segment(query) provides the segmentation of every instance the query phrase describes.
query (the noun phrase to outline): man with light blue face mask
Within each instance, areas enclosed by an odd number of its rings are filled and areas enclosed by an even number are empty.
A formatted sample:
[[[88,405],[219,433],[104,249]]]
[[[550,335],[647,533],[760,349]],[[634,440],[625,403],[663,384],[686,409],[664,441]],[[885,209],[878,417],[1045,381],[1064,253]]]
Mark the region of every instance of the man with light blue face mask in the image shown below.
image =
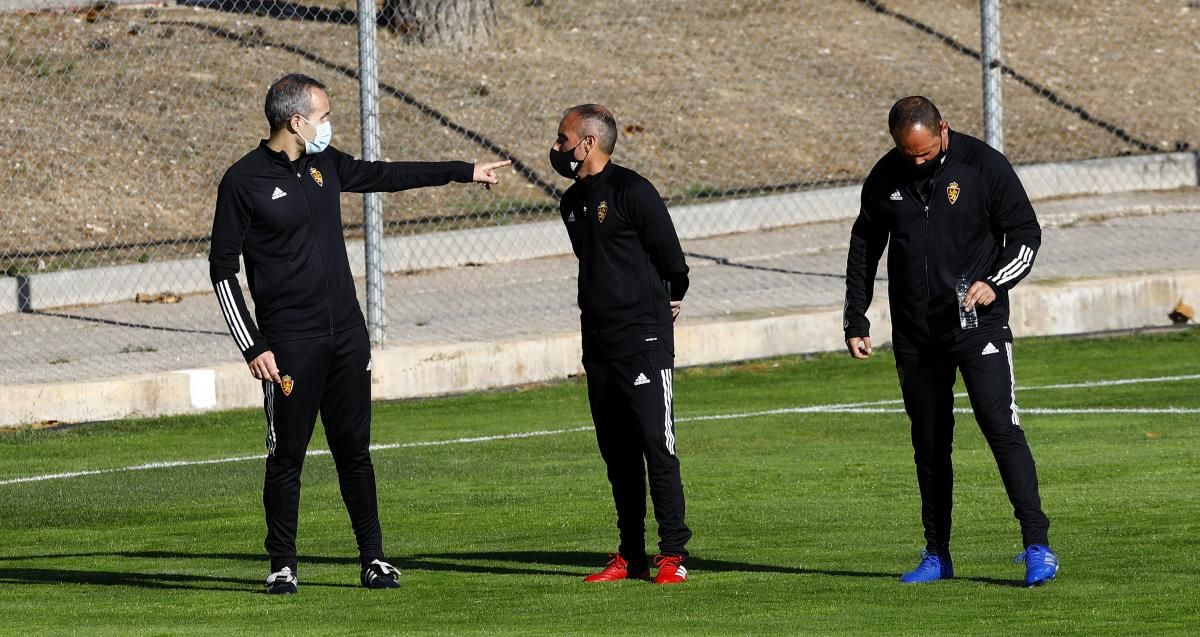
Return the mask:
[[[263,497],[267,527],[265,546],[272,565],[265,592],[276,594],[297,592],[296,536],[302,464],[319,412],[358,545],[361,584],[369,589],[397,588],[399,572],[384,560],[373,467],[369,453],[371,410],[371,350],[348,259],[342,227],[340,200],[341,192],[390,192],[454,182],[497,183],[496,171],[511,161],[472,164],[464,162],[362,162],[331,146],[330,102],[323,84],[306,75],[290,74],[273,83],[266,95],[265,110],[271,135],[227,170],[218,189],[210,256],[210,273],[224,317],[253,377],[262,383],[267,424],[267,455]],[[237,279],[240,257],[244,258],[248,285],[256,307],[253,316],[248,311]]]

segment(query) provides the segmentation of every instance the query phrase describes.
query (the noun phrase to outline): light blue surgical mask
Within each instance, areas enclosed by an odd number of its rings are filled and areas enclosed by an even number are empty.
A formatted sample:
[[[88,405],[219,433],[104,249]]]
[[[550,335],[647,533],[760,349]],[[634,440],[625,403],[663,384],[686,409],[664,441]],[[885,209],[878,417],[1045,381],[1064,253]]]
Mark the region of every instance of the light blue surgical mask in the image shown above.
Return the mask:
[[[305,142],[305,152],[310,155],[317,154],[325,150],[329,145],[332,135],[331,123],[328,121],[318,124],[314,124],[302,116],[303,120],[316,128],[316,133],[312,141],[306,139],[301,133],[300,136]]]

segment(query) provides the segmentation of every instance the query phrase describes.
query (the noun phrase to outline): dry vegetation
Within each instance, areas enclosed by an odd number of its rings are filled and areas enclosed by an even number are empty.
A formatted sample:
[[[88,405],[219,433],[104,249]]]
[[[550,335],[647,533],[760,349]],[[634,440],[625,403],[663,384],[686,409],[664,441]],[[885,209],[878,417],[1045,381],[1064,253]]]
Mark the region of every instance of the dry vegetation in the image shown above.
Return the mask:
[[[648,175],[665,194],[678,197],[742,187],[858,180],[889,144],[882,121],[892,100],[918,92],[937,100],[953,126],[980,135],[979,63],[857,0],[754,1],[554,2],[538,8],[523,0],[501,0],[499,28],[490,42],[469,53],[414,47],[381,32],[380,79],[502,146],[552,184],[567,185],[551,172],[544,157],[563,107],[594,100],[612,106],[624,131],[616,159]],[[358,152],[358,89],[354,79],[279,45],[298,47],[334,65],[357,66],[356,27],[180,8],[106,10],[94,23],[81,14],[0,14],[0,79],[5,87],[0,122],[0,185],[6,192],[0,216],[0,254],[24,255],[107,245],[203,238],[209,231],[215,186],[225,168],[266,136],[260,102],[270,80],[288,71],[302,71],[329,83],[334,104],[334,145]],[[1003,55],[1017,71],[1162,150],[1200,143],[1200,112],[1194,93],[1200,70],[1200,9],[1187,0],[1013,2],[1003,3]],[[1005,80],[1006,150],[1016,162],[1098,157],[1143,151],[1047,102],[1027,88]],[[464,185],[385,197],[389,222],[439,215],[477,215],[519,219],[553,199],[516,174],[490,192]],[[384,95],[381,106],[383,153],[388,159],[490,159],[494,156],[400,100]],[[978,2],[963,0],[887,0],[883,4],[929,24],[973,49],[978,47]],[[346,221],[359,219],[359,197],[344,197]],[[156,258],[156,252],[139,248],[130,257]],[[203,253],[203,241],[185,249]]]

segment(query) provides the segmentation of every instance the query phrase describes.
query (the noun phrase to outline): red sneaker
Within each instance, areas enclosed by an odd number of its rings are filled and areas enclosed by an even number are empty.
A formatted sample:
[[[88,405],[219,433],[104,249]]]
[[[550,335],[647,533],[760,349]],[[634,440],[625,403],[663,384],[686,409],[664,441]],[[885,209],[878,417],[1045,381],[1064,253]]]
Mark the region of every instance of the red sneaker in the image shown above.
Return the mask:
[[[675,555],[659,555],[654,558],[654,564],[659,567],[659,571],[653,582],[657,584],[672,584],[683,583],[687,581],[687,569],[683,565],[683,557]]]
[[[618,553],[613,553],[610,557],[606,567],[601,571],[585,577],[584,581],[590,583],[615,581],[625,579],[649,579],[649,566],[644,566],[639,570],[631,571],[629,562]]]

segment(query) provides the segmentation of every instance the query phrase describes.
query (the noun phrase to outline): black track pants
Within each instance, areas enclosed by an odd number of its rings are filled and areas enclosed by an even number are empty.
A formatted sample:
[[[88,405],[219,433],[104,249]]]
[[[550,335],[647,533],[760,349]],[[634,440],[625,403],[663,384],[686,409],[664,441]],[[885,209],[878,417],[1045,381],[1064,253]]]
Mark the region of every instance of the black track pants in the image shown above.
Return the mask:
[[[1041,508],[1035,464],[1019,420],[1015,397],[1015,381],[1011,342],[998,341],[956,352],[935,351],[915,355],[896,352],[897,367],[906,411],[910,419],[916,469],[922,503],[922,515],[927,551],[948,556],[951,533],[953,474],[951,459],[954,427],[953,398],[956,370],[961,371],[975,417],[993,454],[1015,515],[1020,524],[1024,546],[1035,544],[1048,545],[1049,522]]]
[[[290,377],[291,387],[285,394],[285,384],[264,382],[265,406],[268,424],[266,470],[263,493],[267,530],[265,545],[274,570],[287,566],[296,567],[296,537],[302,466],[318,413],[322,420],[328,445],[336,466],[342,496],[350,516],[361,559],[365,563],[382,558],[382,536],[378,516],[374,471],[369,451],[371,416],[371,353],[365,327],[357,327],[329,336],[274,344],[272,348],[281,376]]]
[[[663,554],[687,556],[686,545],[692,535],[685,523],[685,506],[679,461],[676,455],[672,402],[673,356],[663,351],[649,351],[611,360],[584,360],[591,411],[601,454],[606,464],[617,513],[617,524],[620,536],[619,553],[634,564],[645,562],[645,528],[647,473],[649,480],[649,490],[660,537],[659,552]]]

